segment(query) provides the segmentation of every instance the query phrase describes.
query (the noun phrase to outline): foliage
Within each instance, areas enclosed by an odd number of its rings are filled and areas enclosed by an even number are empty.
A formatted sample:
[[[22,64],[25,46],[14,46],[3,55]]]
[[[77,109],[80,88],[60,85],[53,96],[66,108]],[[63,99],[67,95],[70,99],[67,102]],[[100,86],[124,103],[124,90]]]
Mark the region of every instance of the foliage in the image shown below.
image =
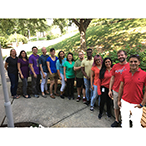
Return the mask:
[[[141,43],[140,45],[139,43],[136,47],[130,48],[131,47],[127,44],[126,48],[124,50],[126,51],[127,55],[127,61],[129,61],[129,57],[132,55],[136,55],[137,54],[139,55],[141,60],[140,67],[142,69],[146,71],[146,65],[145,67],[146,61],[146,49],[143,50]],[[112,60],[114,65],[115,64],[119,62],[117,56],[117,52],[119,51],[115,50],[110,50],[112,51],[103,52],[105,53],[101,53],[99,54],[103,57],[101,58],[110,57]]]
[[[0,32],[2,32],[1,35],[6,36],[11,35],[9,34],[14,34],[15,30],[17,32],[15,33],[21,34],[28,37],[29,35],[29,31],[30,33],[30,35],[34,35],[37,31],[42,32],[46,30],[47,30],[48,27],[46,19],[0,19]]]
[[[69,21],[66,17],[65,19],[59,18],[54,18],[53,20],[53,24],[51,25],[55,25],[59,26],[61,33],[62,34],[66,33],[65,32],[64,26],[65,27],[67,27],[69,25]]]
[[[15,33],[14,35],[10,35],[8,39],[9,42],[16,42],[16,38],[17,38],[17,42],[23,42],[23,44],[26,44],[28,41],[26,37],[20,34],[16,34],[16,35],[15,37]]]
[[[37,39],[41,41],[42,40],[46,40],[46,37],[42,37],[42,38]]]
[[[31,38],[30,41],[33,41],[31,42],[36,41],[37,41],[37,38]]]
[[[0,43],[2,48],[6,48],[8,43],[7,39],[4,37],[0,37]]]

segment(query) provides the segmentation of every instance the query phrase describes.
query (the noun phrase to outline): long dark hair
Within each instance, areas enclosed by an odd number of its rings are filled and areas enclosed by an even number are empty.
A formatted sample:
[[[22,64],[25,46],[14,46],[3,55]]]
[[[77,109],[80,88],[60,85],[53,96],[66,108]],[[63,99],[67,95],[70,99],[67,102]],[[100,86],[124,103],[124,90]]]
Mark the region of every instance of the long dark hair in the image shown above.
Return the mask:
[[[60,64],[62,64],[62,58],[60,57],[60,53],[63,52],[63,53],[65,52],[61,50],[60,52],[59,50],[58,57]],[[64,54],[63,59],[65,56]]]
[[[70,51],[67,56],[67,61],[70,61],[68,59],[68,55],[72,55],[72,61],[74,61],[73,56],[73,55]]]
[[[23,50],[22,50],[19,55],[18,57],[22,59],[22,56],[21,55],[24,51],[26,55],[25,58],[27,61],[28,59],[26,52]]]
[[[102,79],[104,78],[104,76],[106,69],[105,62],[108,58],[111,62],[111,68],[113,66],[111,58],[107,57],[103,60],[102,66],[100,71],[99,78]]]

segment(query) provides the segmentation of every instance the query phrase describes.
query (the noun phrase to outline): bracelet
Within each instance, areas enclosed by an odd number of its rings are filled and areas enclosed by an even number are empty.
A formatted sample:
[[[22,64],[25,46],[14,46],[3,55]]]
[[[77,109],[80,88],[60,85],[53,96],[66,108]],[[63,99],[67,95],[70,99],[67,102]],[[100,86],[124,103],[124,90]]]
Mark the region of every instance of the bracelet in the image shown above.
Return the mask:
[[[140,104],[141,108],[142,107],[144,106]]]

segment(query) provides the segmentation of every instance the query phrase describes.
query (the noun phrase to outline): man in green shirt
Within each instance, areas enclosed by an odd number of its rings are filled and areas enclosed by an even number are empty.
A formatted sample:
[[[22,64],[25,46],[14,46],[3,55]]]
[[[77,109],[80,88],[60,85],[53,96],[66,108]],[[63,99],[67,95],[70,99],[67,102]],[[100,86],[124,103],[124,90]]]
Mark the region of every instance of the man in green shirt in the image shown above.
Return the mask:
[[[85,88],[83,76],[84,76],[81,70],[81,63],[84,58],[84,56],[83,52],[80,51],[79,54],[79,59],[75,62],[74,66],[74,70],[76,73],[76,84],[78,96],[79,97],[75,100],[78,102],[79,102],[81,98],[80,99],[81,90],[81,86],[83,89],[82,88],[83,98],[83,103],[86,103],[85,92]]]

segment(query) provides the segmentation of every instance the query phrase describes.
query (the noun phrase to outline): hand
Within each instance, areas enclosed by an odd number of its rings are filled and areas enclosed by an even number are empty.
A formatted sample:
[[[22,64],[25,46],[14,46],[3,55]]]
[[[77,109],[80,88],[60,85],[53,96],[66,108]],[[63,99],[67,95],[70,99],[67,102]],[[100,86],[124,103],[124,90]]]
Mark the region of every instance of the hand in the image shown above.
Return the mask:
[[[43,76],[44,80],[46,76],[45,75],[44,73]]]
[[[52,75],[52,72],[50,72],[50,75]]]
[[[135,108],[143,108],[139,105],[141,104],[137,104],[137,105],[133,107]]]
[[[108,94],[111,99],[112,99],[113,95],[112,91],[108,91],[110,92]]]
[[[94,86],[92,84],[91,86],[92,90],[94,90]]]
[[[118,101],[118,105],[120,109],[121,107],[121,101],[122,100]]]
[[[62,80],[61,75],[60,78],[59,76],[60,80]]]
[[[24,77],[21,73],[21,77],[23,80]]]
[[[65,76],[65,81],[67,81],[67,78]]]
[[[37,78],[37,76],[38,75],[34,74],[34,77]]]
[[[87,80],[90,80],[90,77],[87,76]]]

